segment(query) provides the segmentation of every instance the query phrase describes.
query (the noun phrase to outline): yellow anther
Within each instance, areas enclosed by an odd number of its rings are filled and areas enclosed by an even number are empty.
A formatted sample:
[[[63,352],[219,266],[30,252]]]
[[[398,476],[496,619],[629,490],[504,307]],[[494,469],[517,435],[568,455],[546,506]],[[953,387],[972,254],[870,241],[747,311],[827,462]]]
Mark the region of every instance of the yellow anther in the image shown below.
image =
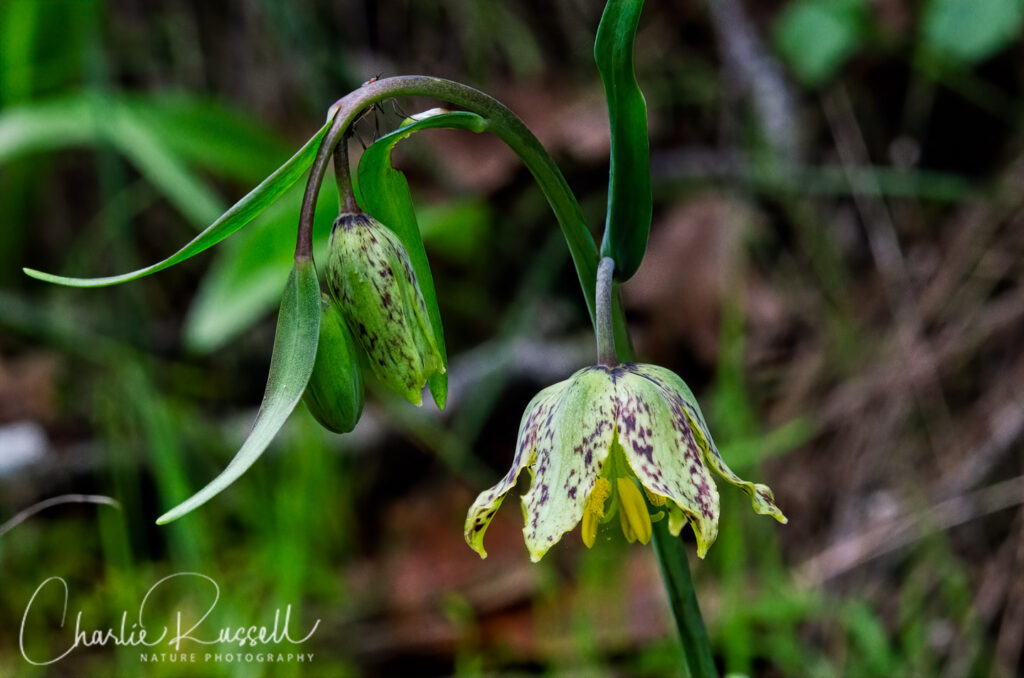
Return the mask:
[[[600,519],[604,516],[604,505],[611,492],[611,486],[608,480],[602,477],[597,479],[585,505],[581,528],[581,536],[584,543],[588,548],[592,548],[595,542]]]
[[[622,531],[628,543],[633,544],[636,540],[636,536],[632,529],[625,511],[620,510],[619,513],[620,523]]]
[[[628,478],[617,478],[616,482],[620,506],[623,531],[627,539],[632,542],[631,536],[643,544],[647,544],[650,540],[652,532],[652,526],[646,503],[642,494],[633,481]]]
[[[666,502],[666,498],[651,491],[645,487],[643,489],[646,496],[649,502],[654,506],[664,506]]]

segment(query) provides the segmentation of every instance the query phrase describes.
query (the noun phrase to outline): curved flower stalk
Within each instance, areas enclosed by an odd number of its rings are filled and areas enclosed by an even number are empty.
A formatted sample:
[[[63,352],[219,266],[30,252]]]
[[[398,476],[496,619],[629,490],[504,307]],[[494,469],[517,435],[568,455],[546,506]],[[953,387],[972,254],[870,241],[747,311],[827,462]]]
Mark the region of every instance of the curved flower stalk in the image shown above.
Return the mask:
[[[445,372],[445,365],[427,313],[427,308],[407,251],[397,236],[377,220],[363,212],[341,214],[333,225],[328,251],[327,278],[340,310],[352,334],[364,349],[374,374],[391,390],[418,406],[422,404],[422,389],[432,375]]]
[[[719,496],[711,471],[750,495],[755,512],[787,522],[768,487],[743,480],[730,470],[716,448],[692,392],[678,376],[663,367],[628,362],[613,366],[597,365],[579,371],[566,380],[542,390],[527,407],[522,421],[512,468],[496,485],[480,494],[468,512],[465,528],[466,542],[483,557],[487,556],[482,542],[488,525],[523,469],[530,469],[532,486],[522,498],[525,542],[533,562],[538,561],[562,536],[582,522],[581,538],[589,548],[594,544],[600,526],[617,516],[627,541],[649,542],[652,521],[667,519],[671,533],[677,537],[687,521],[696,535],[698,556],[703,558],[718,534]]]

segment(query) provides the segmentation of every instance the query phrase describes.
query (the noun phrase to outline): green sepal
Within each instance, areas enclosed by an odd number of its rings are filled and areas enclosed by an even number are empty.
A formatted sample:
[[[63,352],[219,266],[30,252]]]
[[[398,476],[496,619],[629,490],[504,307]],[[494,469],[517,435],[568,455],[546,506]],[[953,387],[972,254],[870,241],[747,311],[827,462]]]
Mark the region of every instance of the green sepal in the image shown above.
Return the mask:
[[[338,434],[350,432],[356,425],[361,415],[364,402],[364,389],[359,367],[358,348],[336,304],[324,295],[322,301],[322,311],[316,357],[312,373],[303,396],[303,401],[314,418],[327,429]]]
[[[609,0],[598,28],[594,51],[595,59],[605,90],[610,122],[610,173],[606,224],[601,247],[601,256],[615,259],[615,278],[620,281],[628,280],[639,267],[645,252],[652,214],[652,198],[646,104],[636,78],[633,58],[635,34],[643,5],[643,0]]]
[[[391,164],[391,152],[397,143],[419,130],[442,128],[470,130],[479,133],[487,128],[487,121],[480,116],[470,112],[452,112],[439,114],[406,125],[380,138],[365,151],[359,163],[357,174],[358,201],[362,208],[394,232],[407,250],[426,305],[427,312],[445,370],[432,375],[428,381],[435,404],[443,409],[446,402],[448,385],[446,348],[437,296],[426,253],[418,225],[407,180],[402,172],[394,169]]]
[[[158,518],[157,524],[166,524],[183,516],[208,501],[235,481],[259,458],[277,434],[302,396],[314,368],[321,317],[321,295],[316,270],[312,260],[296,261],[289,276],[282,299],[265,393],[251,430],[238,452],[221,474],[190,498]]]

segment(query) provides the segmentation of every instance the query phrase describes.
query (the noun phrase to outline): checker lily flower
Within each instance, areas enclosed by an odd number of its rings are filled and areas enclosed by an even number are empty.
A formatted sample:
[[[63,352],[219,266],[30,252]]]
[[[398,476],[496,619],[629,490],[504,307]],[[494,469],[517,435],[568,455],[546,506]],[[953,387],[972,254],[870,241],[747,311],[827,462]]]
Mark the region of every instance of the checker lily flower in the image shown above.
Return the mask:
[[[512,467],[496,485],[480,494],[468,512],[465,528],[466,542],[483,557],[487,556],[482,542],[488,525],[523,469],[529,470],[533,482],[522,500],[525,542],[532,560],[536,563],[567,532],[581,524],[581,539],[590,548],[595,542],[599,527],[617,517],[627,541],[649,542],[653,520],[667,519],[670,532],[676,537],[688,521],[696,537],[698,556],[703,558],[718,532],[719,496],[711,471],[750,495],[754,511],[787,523],[768,486],[742,480],[728,468],[715,446],[693,394],[682,379],[667,369],[647,364],[625,363],[587,367],[540,392],[529,404],[523,417]]]
[[[446,371],[428,315],[425,302],[407,251],[396,235],[373,217],[361,212],[341,214],[334,223],[329,243],[327,270],[328,283],[351,332],[364,350],[374,373],[388,388],[416,405],[422,405],[422,388],[433,374]]]

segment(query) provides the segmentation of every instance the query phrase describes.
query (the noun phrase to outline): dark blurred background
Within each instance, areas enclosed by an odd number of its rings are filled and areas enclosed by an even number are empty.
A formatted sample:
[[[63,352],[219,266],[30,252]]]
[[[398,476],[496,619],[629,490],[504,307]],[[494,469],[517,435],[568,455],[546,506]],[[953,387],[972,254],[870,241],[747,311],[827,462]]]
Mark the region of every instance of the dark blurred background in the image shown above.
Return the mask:
[[[0,0],[0,523],[38,501],[73,491],[109,495],[123,506],[54,506],[0,536],[0,675],[669,676],[682,669],[653,555],[611,533],[589,552],[572,533],[537,566],[527,561],[516,498],[508,500],[487,536],[490,558],[481,562],[461,539],[465,509],[510,463],[519,417],[532,394],[594,360],[588,318],[560,231],[528,172],[493,137],[430,131],[400,145],[395,164],[410,177],[437,285],[451,361],[451,404],[444,413],[399,403],[372,385],[364,420],[350,436],[330,436],[299,410],[259,464],[226,492],[179,522],[157,529],[152,520],[210,480],[231,459],[260,401],[273,337],[274,312],[289,269],[301,185],[244,230],[208,253],[147,279],[105,290],[62,289],[25,278],[21,266],[83,277],[124,272],[164,258],[277,167],[319,127],[331,102],[373,76],[423,72],[457,79],[494,94],[518,113],[558,160],[596,232],[602,222],[607,175],[607,118],[591,52],[601,2],[460,0],[353,2]],[[698,394],[725,458],[740,475],[771,484],[790,525],[755,517],[743,495],[723,485],[721,534],[705,561],[690,560],[721,669],[756,676],[1012,676],[1024,674],[1024,352],[1024,116],[1024,7],[1019,0],[649,1],[644,11],[635,59],[649,108],[655,213],[647,259],[623,292],[639,356],[677,370]],[[84,648],[50,667],[30,667],[19,654],[18,630],[26,603],[43,578],[62,575],[88,627],[115,626],[161,576],[201,571],[223,587],[213,624],[262,623],[290,603],[299,629],[324,620],[306,649],[317,656],[311,665],[140,664],[138,648]],[[360,122],[355,150],[436,101],[405,100],[383,106]],[[71,642],[69,630],[32,635],[35,656],[56,656]],[[322,244],[338,202],[325,188],[317,221]],[[202,597],[182,587],[175,602],[201,609]],[[59,626],[59,595],[45,612]]]

